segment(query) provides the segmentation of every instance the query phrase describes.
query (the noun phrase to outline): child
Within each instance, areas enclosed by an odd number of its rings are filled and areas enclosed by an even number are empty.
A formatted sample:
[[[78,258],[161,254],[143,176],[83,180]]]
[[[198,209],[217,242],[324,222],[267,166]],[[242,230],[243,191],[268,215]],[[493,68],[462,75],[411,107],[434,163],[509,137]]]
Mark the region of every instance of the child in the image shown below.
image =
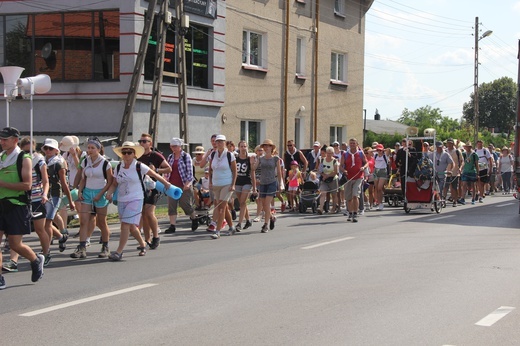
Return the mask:
[[[315,171],[311,171],[309,175],[309,181],[310,181],[314,182],[318,187],[319,185],[319,177],[318,179],[317,175]]]
[[[297,161],[291,161],[291,170],[289,171],[288,184],[288,194],[289,204],[293,206],[293,211],[297,211],[296,199],[296,195],[298,191],[300,185],[303,182],[302,175],[299,169],[299,165]]]
[[[200,179],[196,186],[198,190],[198,194],[196,194],[197,198],[198,199],[197,204],[200,209],[208,209],[211,203],[209,188],[209,170],[207,167],[204,172],[204,176]]]

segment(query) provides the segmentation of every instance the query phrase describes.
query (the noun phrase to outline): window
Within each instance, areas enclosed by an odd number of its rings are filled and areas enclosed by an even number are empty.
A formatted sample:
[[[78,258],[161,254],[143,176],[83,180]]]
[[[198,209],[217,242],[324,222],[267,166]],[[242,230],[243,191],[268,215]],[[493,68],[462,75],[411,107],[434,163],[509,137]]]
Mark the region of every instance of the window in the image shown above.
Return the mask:
[[[187,85],[207,89],[211,89],[210,80],[210,65],[208,52],[210,51],[209,28],[192,23],[190,23],[190,27],[185,37],[186,67]],[[157,31],[159,23],[156,15],[154,25],[148,43],[148,48],[145,60],[145,80],[149,81],[153,81],[155,56],[157,44]],[[167,30],[164,64],[164,71],[175,73],[179,71],[179,68],[176,57],[175,46],[176,39],[174,30]],[[163,81],[167,83],[178,84],[177,79],[170,76],[163,76]]]
[[[345,0],[335,0],[334,10],[334,14],[343,17],[345,17]]]
[[[332,83],[347,83],[347,56],[344,54],[332,52],[331,55],[331,73],[330,78]]]
[[[341,126],[331,126],[330,129],[330,136],[329,143],[333,143],[335,141],[342,143],[344,140],[344,128]]]
[[[243,32],[243,50],[242,61],[243,65],[260,67],[261,68],[266,68],[266,53],[265,51],[266,45],[264,41],[265,39],[265,35],[245,30]]]
[[[240,140],[246,140],[248,144],[250,151],[253,151],[256,146],[260,144],[261,132],[261,122],[255,121],[243,120],[245,121],[241,121],[240,136]]]
[[[295,130],[294,137],[295,145],[297,148],[301,148],[302,146],[302,139],[301,141],[302,133],[302,123],[300,118],[296,117],[295,119],[294,130]]]
[[[296,73],[297,77],[301,77],[305,76],[305,42],[303,38],[297,38],[296,45]]]
[[[111,80],[119,78],[119,11],[115,10],[100,11],[71,12],[63,13],[47,13],[26,15],[0,16],[0,21],[5,29],[5,40],[0,43],[0,65],[13,65],[25,67],[22,77],[43,73],[48,74],[53,81],[80,81]]]

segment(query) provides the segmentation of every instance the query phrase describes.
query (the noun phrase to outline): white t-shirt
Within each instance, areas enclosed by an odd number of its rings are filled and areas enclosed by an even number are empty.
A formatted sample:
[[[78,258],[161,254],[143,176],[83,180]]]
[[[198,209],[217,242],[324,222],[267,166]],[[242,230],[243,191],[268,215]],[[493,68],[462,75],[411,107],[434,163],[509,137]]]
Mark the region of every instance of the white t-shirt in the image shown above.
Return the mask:
[[[61,156],[63,156],[67,163],[68,169],[68,176],[69,186],[72,186],[74,183],[74,181],[79,170],[78,171],[78,166],[75,164],[73,156],[68,152],[66,152]],[[82,163],[86,156],[87,155],[85,151],[82,151],[79,159],[79,163]]]
[[[134,159],[128,168],[124,168],[124,161],[119,166],[119,171],[116,167],[116,172],[113,172],[116,174],[115,178],[118,184],[118,191],[117,200],[123,202],[129,202],[135,200],[143,200],[144,198],[143,192],[140,179],[137,172],[136,167],[137,160]],[[141,175],[143,179],[149,170],[148,166],[142,163],[141,164]]]
[[[97,190],[102,189],[106,186],[105,174],[103,173],[104,161],[105,160],[102,156],[98,156],[95,162],[92,162],[91,158],[87,157],[85,160],[86,163],[83,163],[83,173],[86,178],[86,183],[85,187],[87,188]],[[110,168],[111,170],[111,165],[107,163],[106,168],[107,172]]]
[[[483,149],[475,149],[475,152],[478,154],[479,158],[479,170],[481,170],[488,169],[489,159],[491,158],[491,154],[489,150],[485,148],[481,148]]]
[[[231,185],[233,177],[230,167],[230,162],[228,159],[228,152],[225,148],[220,156],[218,151],[216,151],[212,159],[211,167],[213,172],[212,181],[212,186],[220,186]],[[236,160],[235,156],[231,153],[231,162]]]

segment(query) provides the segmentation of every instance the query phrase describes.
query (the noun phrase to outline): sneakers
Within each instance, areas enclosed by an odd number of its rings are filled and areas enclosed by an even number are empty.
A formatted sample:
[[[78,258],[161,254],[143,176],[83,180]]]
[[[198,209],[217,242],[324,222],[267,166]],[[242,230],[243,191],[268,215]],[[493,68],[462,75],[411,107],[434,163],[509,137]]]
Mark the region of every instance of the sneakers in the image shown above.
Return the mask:
[[[378,206],[377,210],[382,211],[383,211],[384,207],[383,203],[380,203]]]
[[[191,219],[191,229],[192,231],[196,231],[197,230],[199,225],[198,218],[193,218],[195,219]]]
[[[242,229],[240,224],[239,224],[235,227],[235,231],[238,233],[240,233]]]
[[[251,224],[250,220],[246,220],[246,222],[243,228],[244,230],[247,229],[252,226],[252,222]]]
[[[61,239],[59,241],[59,252],[63,252],[66,248],[66,243],[68,239],[69,235],[67,234],[63,234]]]
[[[226,220],[224,219],[222,224],[222,228],[226,227],[228,224]]]
[[[358,215],[354,213],[352,218],[352,222],[355,223],[359,222],[358,221],[357,216]]]
[[[36,254],[37,258],[32,262],[31,263],[32,274],[31,279],[32,282],[36,282],[42,278],[43,276],[43,269],[45,258],[42,254]]]
[[[275,226],[276,217],[272,216],[270,219],[269,224],[269,229],[272,230],[276,227]]]
[[[83,259],[87,257],[86,250],[86,248],[78,245],[76,249],[70,256],[72,258],[79,259]]]
[[[108,256],[109,260],[114,261],[121,261],[123,256],[122,252],[121,254],[120,254],[116,252],[112,253],[109,257]]]
[[[86,242],[86,247],[89,247],[91,244],[90,239],[87,239]]]
[[[159,237],[155,238],[157,237],[152,237],[152,241],[149,246],[149,248],[153,250],[159,247],[160,243],[160,239]]]
[[[232,226],[230,228],[229,226],[228,235],[230,235],[230,236],[235,234],[236,232],[236,228]]]
[[[475,205],[475,201],[473,198],[471,201],[472,206],[473,205]]]
[[[235,219],[236,221],[237,215],[237,214],[235,210],[236,209],[231,209],[231,214],[233,222]]]
[[[454,201],[453,203],[453,207],[457,207],[457,202]]]
[[[220,237],[220,231],[214,231],[212,235],[211,236],[212,239],[219,239]]]
[[[109,247],[104,245],[103,245],[100,253],[98,254],[98,258],[107,258],[110,254]]]
[[[216,228],[216,223],[212,222],[211,222],[207,229],[206,228],[207,232],[215,232]]]
[[[318,215],[322,215],[323,213],[321,209],[319,208],[318,207],[317,212]]]
[[[364,215],[364,210],[359,210],[358,212],[358,216]]]
[[[483,198],[479,198],[478,202],[479,200],[479,203],[483,203]]]
[[[0,290],[2,290],[6,288],[6,284],[5,279],[0,273]]]
[[[354,214],[350,213],[348,215],[347,221],[352,221],[353,215]]]
[[[171,234],[176,232],[176,226],[171,224],[170,224],[169,228],[165,230],[166,235],[167,234]]]
[[[268,225],[266,224],[264,224],[261,229],[261,233],[267,233],[268,231]]]
[[[284,203],[281,204],[281,208],[280,208],[282,213],[285,212],[286,208],[286,204]]]
[[[51,261],[52,257],[51,257],[50,253],[43,255],[44,257],[44,265],[42,266],[47,267]]]
[[[463,200],[462,198],[458,200],[457,203],[462,204],[460,205],[465,205],[466,204],[464,198]]]
[[[141,256],[145,256],[146,254],[146,247],[138,247],[136,248],[140,251],[138,255]]]
[[[18,266],[16,261],[10,260],[10,261],[2,265],[2,271],[11,272],[18,272]]]

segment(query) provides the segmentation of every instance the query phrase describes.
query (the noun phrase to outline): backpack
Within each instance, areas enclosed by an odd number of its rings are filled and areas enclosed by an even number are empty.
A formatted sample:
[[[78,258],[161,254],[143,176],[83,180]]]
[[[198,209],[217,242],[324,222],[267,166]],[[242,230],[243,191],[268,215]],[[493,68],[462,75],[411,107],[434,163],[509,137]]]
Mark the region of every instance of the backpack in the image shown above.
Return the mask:
[[[148,190],[145,188],[144,181],[141,170],[141,162],[137,161],[136,164],[136,170],[138,174],[139,179],[141,184],[142,189],[144,198],[146,198],[150,196],[151,194],[151,190]],[[116,168],[116,176],[120,169],[121,163],[119,163]]]
[[[18,174],[20,182],[23,182],[22,173],[22,169],[24,157],[26,153],[22,150],[18,155],[17,157],[16,164]],[[28,205],[30,204],[31,198],[31,190],[27,190],[29,191],[23,191],[24,193],[18,197],[19,201]],[[38,168],[38,173],[39,171],[39,166]]]
[[[230,166],[231,168],[231,156],[232,154],[228,151],[227,150],[227,155],[228,163]],[[211,158],[211,160],[213,160],[216,153],[216,151],[213,151],[210,156]]]
[[[109,163],[106,159],[104,159],[103,166],[103,174],[106,181],[107,179],[107,167]],[[85,159],[81,162],[84,162],[83,168],[86,168],[87,163],[86,156]]]
[[[386,164],[387,174],[390,175],[391,171],[391,167],[389,163],[389,161],[386,155],[387,154],[383,154],[382,156]],[[374,155],[374,159],[378,157],[379,157],[377,153]]]

